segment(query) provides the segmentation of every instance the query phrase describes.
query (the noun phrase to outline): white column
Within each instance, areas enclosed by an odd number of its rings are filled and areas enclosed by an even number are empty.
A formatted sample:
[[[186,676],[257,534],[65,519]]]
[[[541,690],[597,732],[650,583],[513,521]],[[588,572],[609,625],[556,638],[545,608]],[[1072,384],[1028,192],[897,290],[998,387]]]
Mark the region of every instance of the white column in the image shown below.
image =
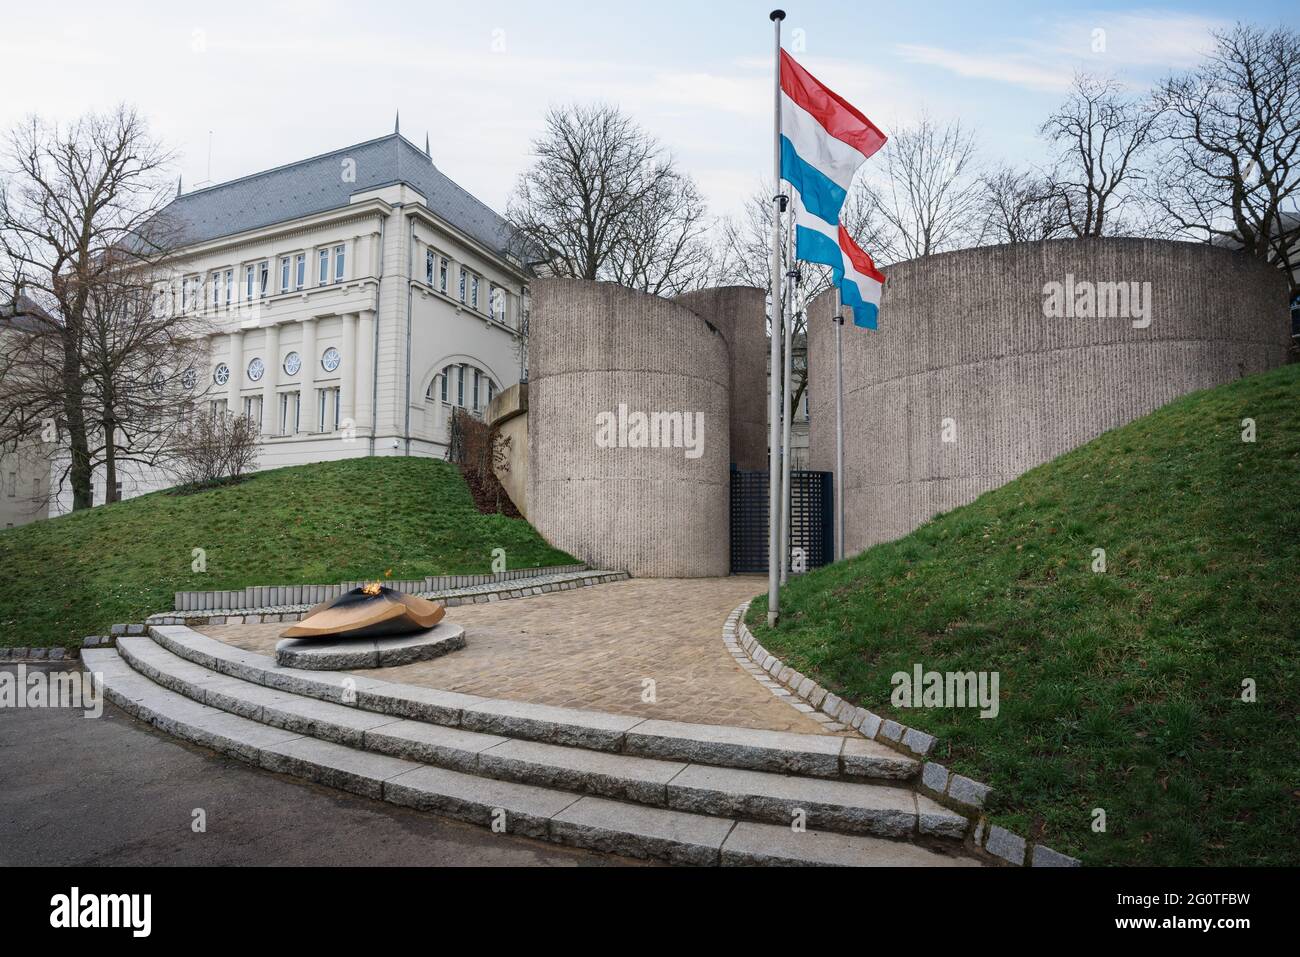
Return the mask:
[[[300,375],[300,428],[307,433],[313,433],[319,430],[318,413],[318,405],[315,386],[316,374],[319,364],[317,340],[317,319],[309,318],[301,322],[302,338],[300,355],[302,363]]]
[[[339,370],[340,400],[340,420],[351,420],[353,427],[356,427],[356,402],[357,390],[356,386],[358,337],[357,328],[358,315],[354,313],[347,313],[342,316],[342,363]]]
[[[370,430],[372,422],[372,415],[375,314],[373,310],[365,310],[360,313],[356,345],[356,361],[354,367],[355,419],[358,430]]]
[[[278,325],[271,325],[266,328],[266,335],[263,359],[265,370],[262,381],[263,411],[263,433],[269,435],[280,435],[279,409],[277,387],[281,361],[279,342],[280,330]]]
[[[244,331],[238,330],[230,333],[228,366],[230,370],[230,376],[226,387],[227,393],[228,411],[234,415],[242,415],[242,404],[240,391],[245,380],[244,354],[243,345]]]

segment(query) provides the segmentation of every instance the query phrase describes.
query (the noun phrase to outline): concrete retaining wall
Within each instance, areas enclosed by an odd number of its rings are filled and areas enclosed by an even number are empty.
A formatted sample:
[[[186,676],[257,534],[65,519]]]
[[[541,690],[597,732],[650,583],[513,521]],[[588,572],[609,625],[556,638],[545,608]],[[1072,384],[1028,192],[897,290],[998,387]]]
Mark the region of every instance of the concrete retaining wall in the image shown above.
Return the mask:
[[[682,305],[610,284],[557,279],[539,281],[531,287],[529,414],[529,517],[548,541],[593,565],[648,577],[694,577],[726,575],[729,568],[729,470],[730,355],[722,332]],[[688,458],[684,448],[599,447],[597,439],[598,413],[617,414],[621,405],[629,412],[702,413],[704,428],[699,458]]]
[[[962,505],[1032,468],[1190,392],[1278,366],[1286,360],[1288,317],[1284,277],[1277,271],[1240,253],[1197,244],[1129,239],[1055,241],[970,249],[889,267],[878,332],[844,328],[846,552],[902,536],[937,513]],[[1151,325],[1137,329],[1129,318],[1050,318],[1044,315],[1045,285],[1067,281],[1150,283]],[[809,336],[812,389],[810,452],[812,469],[834,468],[834,333],[828,296],[814,304]],[[956,441],[943,442],[944,420],[949,420]]]
[[[727,344],[730,356],[730,460],[739,470],[758,470],[767,469],[767,404],[768,400],[766,372],[768,357],[766,290],[744,286],[730,286],[700,290],[680,296],[675,301],[701,316],[719,330]]]
[[[504,462],[498,466],[494,461],[494,472],[517,509],[526,519],[528,515],[528,383],[516,384],[498,394],[488,406],[485,415],[486,422],[496,429],[504,440]]]

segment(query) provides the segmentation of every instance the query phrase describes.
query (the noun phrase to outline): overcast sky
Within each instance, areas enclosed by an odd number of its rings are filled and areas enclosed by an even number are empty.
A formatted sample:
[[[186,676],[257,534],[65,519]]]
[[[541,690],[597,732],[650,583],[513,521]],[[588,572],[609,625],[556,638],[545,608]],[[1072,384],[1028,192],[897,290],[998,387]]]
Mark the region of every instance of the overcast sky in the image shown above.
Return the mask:
[[[186,185],[225,180],[386,134],[400,108],[402,132],[422,147],[427,130],[434,160],[443,171],[499,211],[522,168],[548,104],[598,98],[617,102],[666,143],[701,184],[715,213],[733,213],[771,167],[771,2],[498,2],[333,2],[226,2],[183,10],[181,4],[73,2],[16,4],[10,0],[0,32],[0,124],[7,128],[30,112],[61,120],[125,100],[145,113],[155,134],[176,150]],[[1060,98],[1075,68],[1112,73],[1141,89],[1165,73],[1194,63],[1213,29],[1238,18],[1270,26],[1300,22],[1294,3],[1247,0],[1231,6],[1205,2],[1130,4],[936,2],[875,3],[822,1],[787,5],[786,45],[807,67],[887,130],[925,110],[941,118],[957,116],[977,130],[986,157],[1024,162],[1042,158],[1035,127]],[[1104,30],[1104,51],[1093,51],[1096,30]]]

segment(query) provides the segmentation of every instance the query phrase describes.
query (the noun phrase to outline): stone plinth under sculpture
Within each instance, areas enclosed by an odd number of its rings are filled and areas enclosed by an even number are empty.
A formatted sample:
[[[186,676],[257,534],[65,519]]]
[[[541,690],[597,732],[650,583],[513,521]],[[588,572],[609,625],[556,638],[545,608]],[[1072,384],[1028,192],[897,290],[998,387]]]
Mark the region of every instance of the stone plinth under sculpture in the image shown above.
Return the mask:
[[[355,589],[312,608],[300,622],[284,630],[276,647],[276,660],[278,665],[309,670],[331,670],[388,667],[431,659],[464,647],[464,627],[443,622],[446,605],[410,595],[376,584]]]

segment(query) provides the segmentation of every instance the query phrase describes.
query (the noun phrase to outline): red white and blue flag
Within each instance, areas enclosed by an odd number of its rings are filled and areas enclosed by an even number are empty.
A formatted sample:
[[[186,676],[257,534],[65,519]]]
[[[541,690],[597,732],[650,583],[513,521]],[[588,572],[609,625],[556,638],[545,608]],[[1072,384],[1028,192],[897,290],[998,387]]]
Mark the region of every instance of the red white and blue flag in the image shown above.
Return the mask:
[[[797,258],[830,266],[844,304],[852,310],[856,326],[875,329],[884,278],[868,256],[856,245],[839,219],[852,179],[860,165],[883,146],[887,137],[868,118],[811,75],[784,50],[780,50],[781,124],[781,177],[792,186]]]

